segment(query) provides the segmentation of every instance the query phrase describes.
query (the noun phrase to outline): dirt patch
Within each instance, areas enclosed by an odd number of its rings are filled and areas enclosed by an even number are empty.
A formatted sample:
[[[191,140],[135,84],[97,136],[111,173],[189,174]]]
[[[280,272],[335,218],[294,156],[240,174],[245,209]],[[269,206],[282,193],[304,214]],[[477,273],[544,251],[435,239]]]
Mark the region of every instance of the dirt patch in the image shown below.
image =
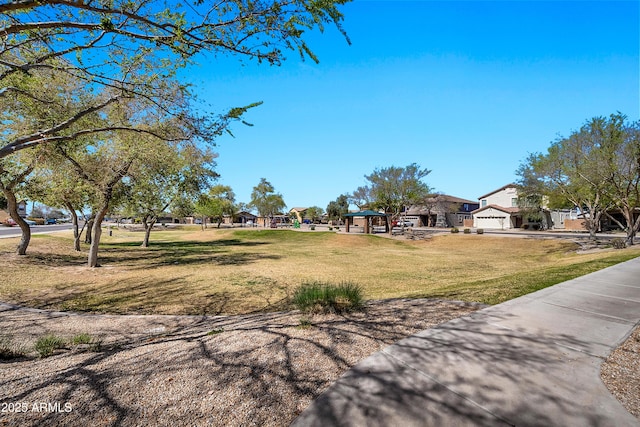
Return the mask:
[[[39,336],[50,333],[67,338],[82,332],[103,340],[100,350],[66,348],[52,358],[0,362],[0,402],[12,402],[27,410],[22,412],[0,413],[0,426],[73,425],[114,426],[152,425],[277,426],[287,425],[316,397],[350,367],[367,356],[409,335],[476,310],[481,305],[426,299],[397,299],[368,303],[366,312],[346,315],[306,316],[297,311],[250,315],[209,317],[189,316],[135,316],[79,315],[22,309],[0,304],[0,317],[4,331],[11,331],[13,340],[30,347]]]
[[[609,390],[622,404],[630,413],[640,419],[640,327],[637,327],[631,335],[624,343],[611,353],[601,368],[601,378]]]

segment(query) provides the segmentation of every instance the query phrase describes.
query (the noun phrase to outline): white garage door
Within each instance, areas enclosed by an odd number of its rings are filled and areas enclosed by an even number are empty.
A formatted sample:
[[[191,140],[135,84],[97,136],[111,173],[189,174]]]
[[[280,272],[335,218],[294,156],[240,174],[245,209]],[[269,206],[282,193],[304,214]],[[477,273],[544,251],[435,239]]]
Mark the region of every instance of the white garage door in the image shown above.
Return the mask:
[[[498,229],[509,228],[508,220],[507,218],[489,217],[478,217],[476,221],[476,227],[484,229]]]

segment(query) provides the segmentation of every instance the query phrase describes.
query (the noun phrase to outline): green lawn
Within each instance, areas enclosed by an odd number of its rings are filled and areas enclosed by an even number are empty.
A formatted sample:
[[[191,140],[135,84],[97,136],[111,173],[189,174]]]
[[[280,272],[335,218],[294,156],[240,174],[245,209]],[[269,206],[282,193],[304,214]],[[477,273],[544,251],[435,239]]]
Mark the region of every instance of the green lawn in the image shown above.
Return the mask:
[[[640,247],[586,254],[576,254],[577,245],[566,240],[509,238],[484,235],[445,235],[419,242],[396,240],[370,235],[348,235],[329,232],[299,232],[287,230],[202,230],[188,227],[183,229],[153,232],[150,248],[140,248],[142,233],[116,229],[111,237],[105,232],[100,256],[101,268],[91,269],[85,268],[86,252],[74,253],[70,234],[34,235],[27,257],[18,257],[12,253],[18,239],[0,239],[0,300],[39,308],[120,313],[233,314],[287,309],[291,307],[290,298],[296,288],[305,281],[336,283],[346,281],[361,285],[368,299],[407,297],[435,297],[493,304],[639,256]]]

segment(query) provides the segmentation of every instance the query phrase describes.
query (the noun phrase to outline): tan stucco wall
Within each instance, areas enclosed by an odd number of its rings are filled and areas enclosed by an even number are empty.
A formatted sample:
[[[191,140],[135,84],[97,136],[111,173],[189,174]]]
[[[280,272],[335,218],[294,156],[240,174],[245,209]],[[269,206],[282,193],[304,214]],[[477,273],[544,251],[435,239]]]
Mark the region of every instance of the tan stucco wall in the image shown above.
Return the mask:
[[[584,220],[580,219],[565,219],[564,222],[564,226],[566,230],[586,230],[586,225]]]

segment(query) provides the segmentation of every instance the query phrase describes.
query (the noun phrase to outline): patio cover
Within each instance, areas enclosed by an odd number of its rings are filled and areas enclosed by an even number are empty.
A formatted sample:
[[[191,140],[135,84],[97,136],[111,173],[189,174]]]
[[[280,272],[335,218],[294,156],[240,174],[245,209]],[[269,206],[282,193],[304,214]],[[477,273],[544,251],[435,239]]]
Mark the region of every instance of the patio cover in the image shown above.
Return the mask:
[[[386,214],[371,210],[365,210],[363,211],[355,212],[342,215],[346,218],[346,232],[349,232],[350,225],[353,217],[366,217],[364,218],[373,217],[386,217]],[[370,232],[369,227],[369,222],[365,220],[365,229],[364,231],[366,235]]]

